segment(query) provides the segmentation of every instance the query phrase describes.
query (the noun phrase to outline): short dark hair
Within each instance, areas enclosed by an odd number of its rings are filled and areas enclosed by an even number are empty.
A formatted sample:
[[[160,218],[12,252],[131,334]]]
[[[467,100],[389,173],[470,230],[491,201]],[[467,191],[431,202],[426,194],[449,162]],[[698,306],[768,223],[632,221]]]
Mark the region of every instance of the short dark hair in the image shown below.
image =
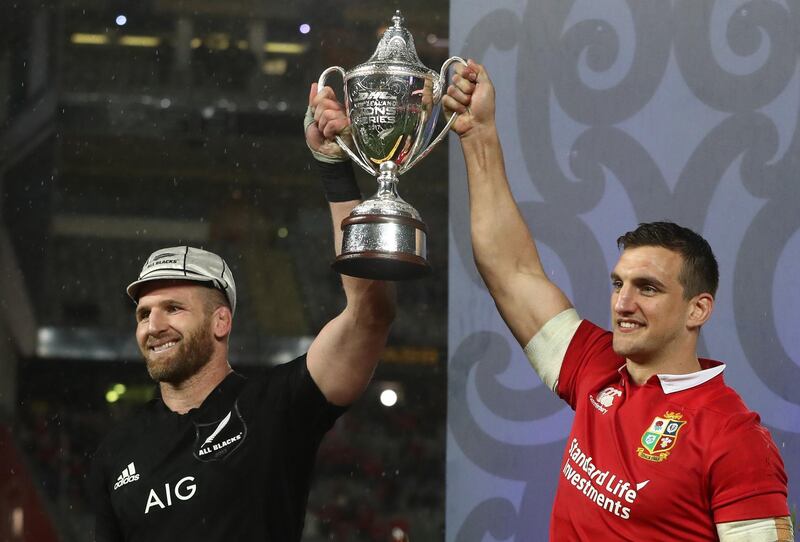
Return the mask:
[[[224,306],[230,309],[231,307],[228,299],[222,291],[210,284],[207,284],[207,291],[204,296],[204,303],[206,311],[210,314],[214,312],[218,307]]]
[[[626,233],[617,239],[617,245],[622,249],[650,246],[662,247],[676,252],[683,257],[683,265],[678,279],[684,289],[684,298],[689,299],[701,293],[709,293],[714,297],[718,288],[719,278],[718,263],[709,244],[703,237],[692,230],[667,221],[642,223],[634,230]]]

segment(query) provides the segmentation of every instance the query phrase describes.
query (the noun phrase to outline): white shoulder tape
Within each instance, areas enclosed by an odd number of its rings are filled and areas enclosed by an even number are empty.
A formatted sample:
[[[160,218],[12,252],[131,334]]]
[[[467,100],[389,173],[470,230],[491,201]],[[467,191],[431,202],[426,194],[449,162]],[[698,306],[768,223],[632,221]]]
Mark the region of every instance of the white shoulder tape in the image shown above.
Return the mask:
[[[718,536],[722,542],[758,542],[793,541],[794,539],[791,521],[788,517],[771,518],[720,523],[716,525]]]
[[[549,320],[527,344],[524,349],[526,356],[541,379],[549,388],[555,392],[564,356],[571,341],[581,322],[579,315],[573,307],[563,311]]]

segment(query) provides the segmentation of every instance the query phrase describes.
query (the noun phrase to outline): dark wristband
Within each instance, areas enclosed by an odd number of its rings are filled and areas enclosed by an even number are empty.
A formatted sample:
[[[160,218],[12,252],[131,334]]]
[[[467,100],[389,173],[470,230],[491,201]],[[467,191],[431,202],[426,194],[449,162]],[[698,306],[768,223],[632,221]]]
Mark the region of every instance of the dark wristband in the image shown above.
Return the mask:
[[[361,199],[361,193],[358,187],[352,165],[350,161],[334,163],[326,163],[315,160],[321,179],[327,201],[332,202],[341,202]]]

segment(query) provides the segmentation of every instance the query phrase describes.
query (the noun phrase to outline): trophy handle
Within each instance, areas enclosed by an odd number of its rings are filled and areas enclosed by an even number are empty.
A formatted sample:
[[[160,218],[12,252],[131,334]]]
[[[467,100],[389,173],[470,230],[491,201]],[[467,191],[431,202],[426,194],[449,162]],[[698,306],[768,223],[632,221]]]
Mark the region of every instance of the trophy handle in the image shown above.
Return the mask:
[[[422,152],[413,159],[404,169],[408,169],[428,154],[447,134],[458,114],[454,111],[450,116],[445,125],[439,133]],[[447,87],[447,77],[449,68],[454,62],[459,62],[466,66],[467,62],[463,58],[456,56],[452,56],[444,62],[441,68],[439,76],[440,86],[436,98],[436,102],[440,101],[443,93]]]
[[[350,158],[363,169],[372,176],[376,175],[375,169],[371,167],[346,144],[341,136],[337,135],[335,139],[337,143]],[[325,81],[328,75],[333,72],[337,72],[341,74],[343,81],[346,79],[346,71],[341,66],[331,66],[322,72],[318,80],[318,88],[322,88],[326,86]]]

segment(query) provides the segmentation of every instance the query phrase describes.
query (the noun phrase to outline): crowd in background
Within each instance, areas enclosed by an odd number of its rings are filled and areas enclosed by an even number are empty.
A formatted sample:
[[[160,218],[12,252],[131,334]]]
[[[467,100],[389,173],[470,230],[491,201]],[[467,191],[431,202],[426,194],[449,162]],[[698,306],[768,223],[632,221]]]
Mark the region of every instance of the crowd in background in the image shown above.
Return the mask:
[[[444,479],[444,423],[430,412],[442,412],[432,403],[440,398],[421,389],[412,394],[413,400],[404,401],[390,408],[382,406],[370,391],[339,419],[322,443],[309,499],[304,539],[309,542],[336,541],[400,541],[407,535],[411,541],[440,539],[443,533]],[[76,401],[32,399],[22,398],[22,407],[13,430],[19,447],[48,510],[65,542],[84,540],[93,527],[87,483],[91,458],[96,446],[117,420],[130,415],[140,405],[122,403],[102,408],[82,406]]]

